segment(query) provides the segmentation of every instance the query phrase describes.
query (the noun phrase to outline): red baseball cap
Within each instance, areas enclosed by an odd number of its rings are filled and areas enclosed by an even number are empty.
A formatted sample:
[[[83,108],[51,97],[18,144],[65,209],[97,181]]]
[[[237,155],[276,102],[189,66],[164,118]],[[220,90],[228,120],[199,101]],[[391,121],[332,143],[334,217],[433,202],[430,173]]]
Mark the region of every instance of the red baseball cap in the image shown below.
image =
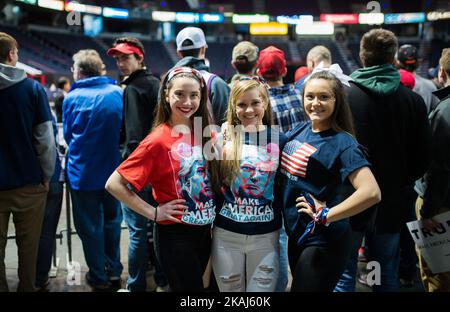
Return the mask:
[[[415,85],[415,79],[414,75],[410,72],[403,69],[399,69],[398,71],[400,75],[400,80],[401,84],[411,89],[413,89]]]
[[[120,43],[111,48],[107,51],[107,55],[110,56],[114,56],[117,52],[125,54],[136,54],[140,57],[144,56],[143,55],[143,52],[138,48],[127,43]]]
[[[260,52],[257,64],[258,68],[260,74],[264,77],[274,78],[282,76],[285,72],[286,68],[286,62],[285,55],[283,51],[273,46],[270,46]]]
[[[306,66],[302,66],[298,68],[295,73],[295,77],[294,80],[297,81],[299,80],[309,73],[309,71],[307,67]]]

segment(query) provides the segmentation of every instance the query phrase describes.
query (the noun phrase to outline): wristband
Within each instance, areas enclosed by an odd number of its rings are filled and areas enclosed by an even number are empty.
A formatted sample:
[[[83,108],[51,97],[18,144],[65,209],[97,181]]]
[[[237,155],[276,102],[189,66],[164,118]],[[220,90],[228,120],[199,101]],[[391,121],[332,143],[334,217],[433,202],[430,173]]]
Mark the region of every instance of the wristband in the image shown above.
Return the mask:
[[[303,243],[306,237],[314,232],[316,224],[321,224],[325,226],[329,226],[329,222],[327,222],[327,215],[330,209],[327,207],[320,207],[316,209],[316,211],[313,216],[313,220],[310,221],[307,225],[303,233],[299,238],[297,241],[297,246],[301,246]]]
[[[329,226],[329,222],[327,222],[327,215],[330,209],[327,207],[319,207],[315,215],[315,222],[319,223],[325,226]]]

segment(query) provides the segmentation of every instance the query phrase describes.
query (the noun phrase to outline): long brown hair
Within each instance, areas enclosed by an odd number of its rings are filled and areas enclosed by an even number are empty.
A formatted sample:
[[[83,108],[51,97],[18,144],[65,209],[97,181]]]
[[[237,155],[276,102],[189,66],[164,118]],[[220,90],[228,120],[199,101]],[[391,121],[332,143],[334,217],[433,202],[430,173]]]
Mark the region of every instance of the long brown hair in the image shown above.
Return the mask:
[[[234,82],[231,89],[228,105],[227,116],[227,124],[230,128],[228,132],[231,143],[231,153],[223,155],[225,156],[224,160],[220,162],[220,175],[224,184],[229,186],[236,176],[240,175],[240,155],[242,150],[243,138],[243,130],[238,127],[241,123],[237,116],[236,107],[238,98],[242,96],[244,93],[254,89],[258,89],[260,97],[265,105],[265,111],[262,120],[262,124],[268,127],[273,126],[272,108],[269,95],[267,89],[264,84],[253,79],[247,79]]]
[[[169,93],[175,80],[183,77],[193,79],[199,83],[200,87],[200,93],[201,97],[199,106],[195,113],[190,117],[192,125],[194,126],[194,117],[200,117],[202,121],[202,134],[204,128],[209,126],[211,124],[210,120],[210,116],[207,105],[208,95],[207,87],[205,81],[198,72],[194,72],[195,70],[191,69],[192,72],[181,72],[172,77],[169,81],[169,77],[173,71],[178,69],[176,68],[168,72],[163,78],[159,92],[159,100],[155,110],[155,117],[153,123],[152,131],[157,127],[163,124],[166,124],[172,127],[171,120],[172,111],[169,102],[167,102],[166,97]],[[210,174],[212,189],[216,194],[220,194],[220,189],[219,164],[217,159],[207,160],[208,170]],[[202,150],[204,155],[204,147],[208,140],[209,139],[202,136]]]
[[[302,90],[303,107],[305,102],[304,97],[306,87],[309,82],[314,79],[322,79],[330,82],[331,88],[333,93],[335,97],[335,107],[333,112],[330,117],[331,121],[331,128],[336,131],[341,132],[346,132],[353,136],[355,136],[352,113],[351,112],[347,99],[343,84],[333,74],[326,71],[323,71],[312,74],[310,77],[305,83]],[[309,119],[309,116],[305,113],[306,118]],[[306,112],[305,106],[304,111]]]

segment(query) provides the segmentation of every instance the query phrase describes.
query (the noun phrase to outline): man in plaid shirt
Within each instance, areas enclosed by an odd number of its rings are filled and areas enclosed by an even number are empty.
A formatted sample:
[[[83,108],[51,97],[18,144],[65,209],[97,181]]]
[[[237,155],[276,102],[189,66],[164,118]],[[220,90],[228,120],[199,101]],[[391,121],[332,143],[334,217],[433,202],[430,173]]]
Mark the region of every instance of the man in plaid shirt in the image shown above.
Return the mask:
[[[301,101],[301,96],[298,90],[296,90],[292,84],[283,85],[283,77],[285,77],[287,72],[285,55],[283,51],[273,46],[270,46],[260,52],[260,54],[257,65],[258,69],[257,73],[265,79],[271,88],[269,89],[269,93],[273,111],[274,118],[276,122],[280,127],[283,132],[287,132],[303,121],[305,120],[303,108]]]

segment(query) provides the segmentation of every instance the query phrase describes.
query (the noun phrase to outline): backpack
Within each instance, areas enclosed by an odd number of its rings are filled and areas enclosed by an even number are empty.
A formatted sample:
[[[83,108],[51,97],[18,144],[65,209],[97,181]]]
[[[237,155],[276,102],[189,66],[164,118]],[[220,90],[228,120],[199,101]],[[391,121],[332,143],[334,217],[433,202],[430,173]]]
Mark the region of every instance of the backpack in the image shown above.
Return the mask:
[[[212,81],[218,76],[205,70],[201,70],[198,72],[200,72],[202,76],[205,81],[207,86],[208,96],[207,105],[211,120],[212,124],[216,124],[215,117],[214,117],[212,104],[211,89]]]

